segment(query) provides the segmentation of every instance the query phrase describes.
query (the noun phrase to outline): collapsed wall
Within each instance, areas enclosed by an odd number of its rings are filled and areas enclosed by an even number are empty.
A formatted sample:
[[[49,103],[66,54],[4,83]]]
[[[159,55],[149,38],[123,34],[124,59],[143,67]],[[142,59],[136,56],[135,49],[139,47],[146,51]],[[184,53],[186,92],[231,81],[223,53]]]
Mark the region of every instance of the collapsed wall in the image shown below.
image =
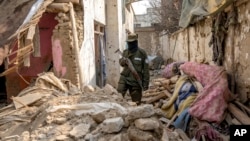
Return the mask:
[[[20,92],[18,96],[13,98],[13,103],[1,109],[0,110],[0,140],[18,140],[23,141],[38,140],[36,141],[48,140],[69,141],[74,140],[105,141],[121,141],[136,140],[146,141],[150,140],[154,141],[158,140],[171,138],[174,140],[180,139],[180,138],[177,132],[169,132],[166,138],[164,126],[158,119],[157,114],[153,105],[148,104],[137,106],[127,102],[112,86],[106,85],[103,89],[86,86],[83,93],[68,80],[57,78],[52,72],[40,74],[40,75],[33,86],[31,86]]]
[[[75,83],[78,87],[79,85],[79,71],[77,65],[76,55],[74,49],[74,43],[72,26],[72,22],[71,20],[69,11],[65,12],[60,11],[55,18],[58,22],[58,23],[53,31],[52,39],[52,43],[53,47],[52,46],[54,69],[55,74],[59,77],[64,77],[62,78],[69,79],[74,85]],[[75,18],[76,22],[77,34],[79,45],[78,47],[80,48],[82,44],[83,40],[83,10],[81,6],[79,5],[75,5],[74,8]]]

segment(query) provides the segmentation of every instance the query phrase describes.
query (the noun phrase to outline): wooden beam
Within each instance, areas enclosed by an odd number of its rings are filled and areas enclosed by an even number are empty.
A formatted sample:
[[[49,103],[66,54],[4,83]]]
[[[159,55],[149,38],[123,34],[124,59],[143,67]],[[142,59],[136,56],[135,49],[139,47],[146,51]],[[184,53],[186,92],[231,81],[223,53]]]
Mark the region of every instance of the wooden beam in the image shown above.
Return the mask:
[[[249,115],[250,113],[250,109],[249,108],[238,101],[234,101],[234,103],[238,105],[238,106],[242,108],[248,112]]]
[[[149,100],[145,103],[150,104],[159,100],[168,96],[165,95],[167,94],[161,93],[160,94],[149,99]]]
[[[75,53],[76,63],[79,75],[80,79],[79,77],[80,84],[79,88],[83,91],[84,82],[83,79],[84,75],[83,74],[82,66],[80,62],[79,53],[79,43],[78,43],[79,41],[78,40],[76,24],[75,15],[73,5],[70,1],[69,6],[70,4],[70,16],[72,25],[72,29],[73,37],[74,48],[73,48]]]
[[[33,41],[33,46],[34,50],[33,55],[35,57],[41,57],[40,44],[40,36],[39,27],[37,24],[35,31],[35,33]]]
[[[237,125],[241,125],[241,124],[238,120],[234,118],[234,120],[233,118],[231,122],[233,123],[231,124]]]
[[[171,122],[175,122],[174,121],[177,117],[178,116],[177,113],[175,113],[168,124],[166,126],[167,128],[173,123]]]
[[[28,30],[28,31],[25,41],[25,45],[27,45],[33,42],[33,40],[36,30],[36,25],[31,25]]]
[[[231,102],[228,106],[228,109],[235,117],[237,119],[243,124],[246,125],[250,125],[250,118],[246,115],[238,108],[233,104]]]
[[[24,56],[24,66],[26,67],[30,67],[30,54],[28,54]]]
[[[167,94],[168,99],[169,98],[173,95],[168,92],[170,91],[165,90],[163,91],[166,96]]]

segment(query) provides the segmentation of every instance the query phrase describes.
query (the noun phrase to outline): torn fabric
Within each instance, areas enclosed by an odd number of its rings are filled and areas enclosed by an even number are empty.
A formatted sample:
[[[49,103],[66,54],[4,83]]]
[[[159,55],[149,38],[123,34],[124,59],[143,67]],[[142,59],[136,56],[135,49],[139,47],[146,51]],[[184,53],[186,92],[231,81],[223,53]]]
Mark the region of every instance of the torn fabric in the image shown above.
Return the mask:
[[[184,0],[182,4],[182,8],[181,15],[179,23],[179,26],[186,28],[190,23],[194,23],[196,17],[197,18],[202,18],[202,17],[211,15],[215,14],[219,12],[225,8],[233,2],[233,0]]]
[[[190,108],[189,112],[192,116],[197,118],[200,120],[205,120],[211,122],[215,122],[220,123],[224,118],[224,112],[226,109],[228,105],[227,104],[232,97],[231,98],[231,93],[228,87],[227,75],[226,72],[223,67],[209,65],[196,63],[197,62],[186,62],[180,66],[180,69],[186,74],[194,77],[204,86],[203,90],[199,93],[196,99]]]

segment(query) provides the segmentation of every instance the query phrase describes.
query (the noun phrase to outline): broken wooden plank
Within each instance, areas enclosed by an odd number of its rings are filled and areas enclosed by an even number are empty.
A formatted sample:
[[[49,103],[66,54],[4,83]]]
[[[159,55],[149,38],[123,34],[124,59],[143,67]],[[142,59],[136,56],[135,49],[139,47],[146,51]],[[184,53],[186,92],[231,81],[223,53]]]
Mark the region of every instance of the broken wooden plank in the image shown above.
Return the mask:
[[[9,122],[17,121],[20,122],[26,122],[30,123],[31,120],[27,119],[25,119],[13,116],[6,116],[8,117],[1,118],[0,121],[0,126]]]
[[[233,118],[231,122],[233,123],[231,124],[237,125],[241,125],[241,124],[237,119]]]
[[[226,119],[225,117],[226,122],[230,125],[232,125],[232,117],[229,112],[228,114],[227,112]]]
[[[250,113],[250,109],[249,108],[238,101],[234,101],[234,103],[238,105],[238,106],[242,108],[248,112],[249,115]]]
[[[169,98],[173,95],[172,94],[168,92],[170,91],[165,90],[163,91],[166,96],[167,94],[168,99]]]
[[[24,107],[24,104],[27,105],[29,105],[39,100],[43,97],[42,95],[38,93],[33,93],[35,94],[28,94],[21,97],[17,97],[13,98],[13,101],[16,109],[18,109]],[[23,104],[20,104],[20,102],[23,103]],[[19,102],[17,102],[18,100]]]
[[[79,83],[80,86],[78,87],[82,90],[83,90],[84,82],[83,68],[79,58],[79,43],[77,33],[76,25],[75,14],[73,5],[70,1],[69,6],[70,4],[70,17],[72,25],[72,28],[74,48],[75,57],[77,61],[76,65],[78,70],[80,85]]]
[[[175,129],[175,130],[180,136],[184,141],[190,141],[190,139],[183,130],[179,129]]]
[[[15,72],[18,67],[19,66],[15,66],[8,68],[8,69],[1,73],[0,72],[0,77],[4,76],[11,73]]]
[[[6,116],[15,112],[16,112],[16,110],[12,110],[5,113],[1,113],[0,115],[0,118]]]
[[[165,123],[169,123],[170,121],[170,120],[164,117],[161,117],[159,120]]]
[[[29,55],[25,55],[24,58],[24,66],[26,67],[30,67],[30,55],[28,54]]]
[[[250,123],[250,118],[246,115],[238,108],[233,104],[231,102],[228,106],[228,110],[243,124],[245,125],[249,125]]]
[[[166,127],[168,128],[177,117],[178,115],[179,114],[175,113],[168,124],[167,125]]]
[[[13,108],[14,105],[12,104],[14,103],[10,104],[9,105],[4,107],[0,109],[0,113],[3,113],[5,111],[11,109],[9,108]]]
[[[33,49],[34,47],[33,56],[36,57],[41,57],[40,44],[40,34],[39,27],[37,24],[36,28],[35,33],[33,40]]]
[[[155,102],[163,98],[167,97],[167,95],[166,94],[162,92],[163,93],[158,94],[158,95],[151,98],[145,103],[149,104]]]
[[[33,41],[34,36],[36,31],[36,25],[31,25],[28,30],[28,32],[26,36],[25,43],[25,45],[31,44]]]
[[[154,92],[152,93],[145,93],[144,92],[143,97],[150,97],[159,95],[159,94],[163,92]]]

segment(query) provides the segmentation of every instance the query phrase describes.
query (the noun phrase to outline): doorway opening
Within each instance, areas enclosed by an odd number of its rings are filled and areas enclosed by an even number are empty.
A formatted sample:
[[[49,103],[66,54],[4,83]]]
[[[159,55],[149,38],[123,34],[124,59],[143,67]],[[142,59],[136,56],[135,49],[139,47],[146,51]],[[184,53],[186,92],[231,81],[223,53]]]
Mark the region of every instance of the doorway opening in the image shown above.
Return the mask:
[[[101,87],[105,86],[106,82],[106,68],[105,51],[105,45],[104,30],[104,26],[98,23],[95,23],[94,27],[95,33],[95,56],[96,74],[96,82],[97,86]]]

